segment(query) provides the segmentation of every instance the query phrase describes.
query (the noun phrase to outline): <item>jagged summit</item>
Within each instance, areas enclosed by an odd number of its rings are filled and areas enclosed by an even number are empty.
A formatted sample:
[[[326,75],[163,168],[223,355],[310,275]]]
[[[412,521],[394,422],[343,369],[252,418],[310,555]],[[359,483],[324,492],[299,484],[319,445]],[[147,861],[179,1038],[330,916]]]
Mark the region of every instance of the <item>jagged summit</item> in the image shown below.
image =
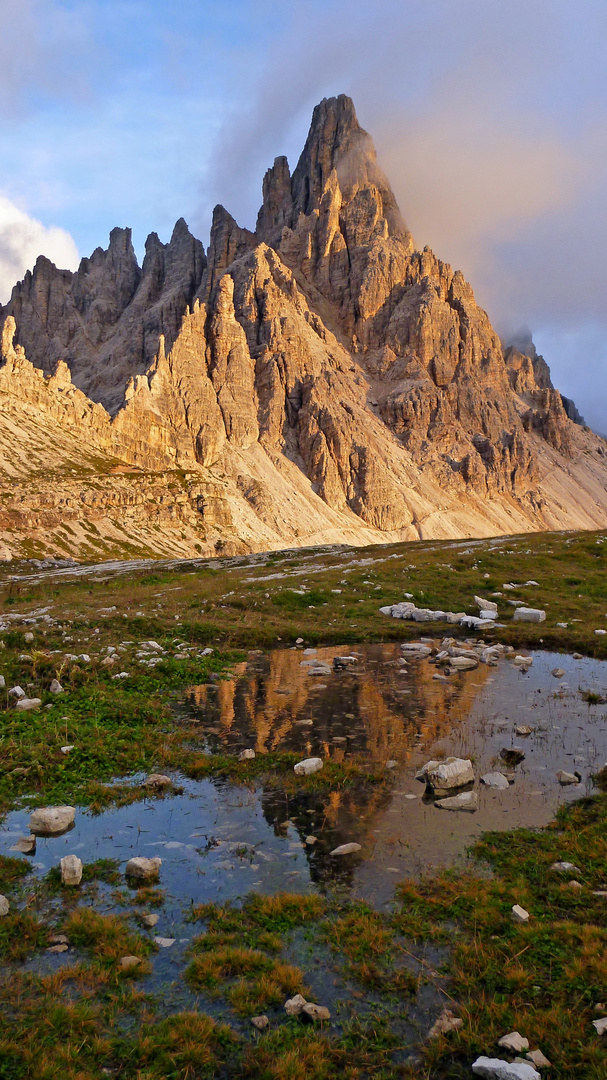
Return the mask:
[[[245,550],[300,544],[473,536],[548,528],[593,528],[607,525],[607,455],[604,441],[572,421],[568,401],[553,387],[547,365],[530,346],[504,348],[466,279],[426,248],[417,251],[377,161],[371,138],[359,125],[351,100],[343,95],[318,104],[302,154],[292,176],[286,158],[278,157],[263,180],[263,203],[254,233],[240,227],[223,205],[214,209],[208,254],[180,218],[167,245],[152,232],[141,269],[136,262],[129,230],[113,229],[108,250],[99,248],[71,275],[43,258],[15,289],[5,313],[0,372],[0,435],[10,480],[4,502],[0,462],[0,541],[7,543],[15,516],[29,529],[49,545],[66,509],[62,487],[15,489],[15,475],[28,484],[28,472],[50,456],[72,475],[74,447],[87,447],[94,471],[100,459],[189,480],[178,511],[173,494],[176,480],[161,480],[158,508],[146,493],[135,516],[155,550],[167,551],[166,529],[180,551]],[[103,480],[96,477],[91,498],[69,495],[73,521],[95,513],[100,534],[125,525]]]

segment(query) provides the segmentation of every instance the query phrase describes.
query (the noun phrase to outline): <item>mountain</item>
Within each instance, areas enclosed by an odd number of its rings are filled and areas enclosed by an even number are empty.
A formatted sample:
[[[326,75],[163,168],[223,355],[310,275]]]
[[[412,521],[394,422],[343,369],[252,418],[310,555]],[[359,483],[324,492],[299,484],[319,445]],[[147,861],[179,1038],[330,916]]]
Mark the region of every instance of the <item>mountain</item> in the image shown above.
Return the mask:
[[[182,555],[264,549],[298,545],[480,536],[544,529],[604,527],[607,523],[607,443],[585,427],[574,406],[552,386],[548,366],[526,338],[503,346],[461,273],[415,245],[350,99],[340,95],[317,105],[303,152],[292,175],[286,158],[278,157],[263,179],[263,202],[254,232],[241,228],[221,205],[214,210],[208,253],[180,219],[167,245],[150,235],[142,268],[137,263],[128,229],[113,229],[108,250],[98,249],[72,274],[41,258],[13,292],[4,311],[0,376],[0,539],[6,553],[57,553],[93,557],[145,552]]]

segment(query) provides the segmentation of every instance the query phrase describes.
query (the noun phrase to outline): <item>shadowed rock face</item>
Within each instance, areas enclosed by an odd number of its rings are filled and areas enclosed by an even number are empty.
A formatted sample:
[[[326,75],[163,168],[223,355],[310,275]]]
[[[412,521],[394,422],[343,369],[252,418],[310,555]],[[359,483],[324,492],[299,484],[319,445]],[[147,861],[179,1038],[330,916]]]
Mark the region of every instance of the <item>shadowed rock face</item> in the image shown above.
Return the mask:
[[[123,403],[125,389],[130,377],[147,369],[158,351],[160,334],[171,344],[175,340],[184,312],[193,299],[200,284],[206,261],[203,245],[190,234],[183,218],[176,225],[169,244],[163,245],[154,232],[148,237],[143,267],[139,268],[131,240],[131,229],[112,229],[108,250],[98,248],[89,259],[83,259],[76,273],[59,270],[43,255],[37,260],[33,273],[28,272],[22,282],[15,286],[6,313],[14,315],[17,325],[17,339],[33,364],[50,375],[59,359],[68,363],[75,384],[94,400],[103,403],[112,413]]]
[[[72,275],[42,258],[12,293],[4,335],[0,393],[19,395],[86,444],[143,469],[186,469],[221,480],[222,492],[199,496],[200,511],[213,505],[212,536],[246,548],[332,540],[357,541],[494,534],[535,528],[600,527],[607,522],[605,442],[571,422],[572,409],[552,385],[548,367],[529,342],[517,342],[505,350],[463,276],[426,249],[417,250],[378,163],[370,136],[359,126],[351,99],[340,95],[316,106],[305,147],[292,176],[286,158],[278,158],[263,180],[263,201],[254,233],[240,227],[223,207],[215,208],[208,257],[181,219],[167,245],[150,235],[142,269],[137,266],[129,230],[114,229],[107,252],[99,249]],[[30,365],[54,376],[41,384]]]

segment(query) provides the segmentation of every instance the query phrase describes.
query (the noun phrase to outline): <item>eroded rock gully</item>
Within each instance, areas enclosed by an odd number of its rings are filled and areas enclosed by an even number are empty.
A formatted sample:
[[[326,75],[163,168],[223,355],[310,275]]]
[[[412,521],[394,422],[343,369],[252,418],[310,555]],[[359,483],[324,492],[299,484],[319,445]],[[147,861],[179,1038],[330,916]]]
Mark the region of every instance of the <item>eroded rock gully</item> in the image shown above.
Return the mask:
[[[128,229],[113,230],[108,250],[97,249],[74,274],[57,269],[43,257],[16,287],[2,315],[0,536],[6,553],[96,554],[142,551],[187,554],[325,543],[489,535],[537,529],[603,527],[607,521],[607,445],[585,427],[574,405],[553,389],[548,367],[529,341],[518,341],[505,350],[465,279],[427,249],[417,250],[350,100],[342,95],[317,105],[303,152],[292,176],[285,158],[278,158],[263,180],[263,201],[255,233],[241,228],[221,206],[214,213],[208,257],[181,219],[167,245],[150,235],[142,269],[137,264]]]

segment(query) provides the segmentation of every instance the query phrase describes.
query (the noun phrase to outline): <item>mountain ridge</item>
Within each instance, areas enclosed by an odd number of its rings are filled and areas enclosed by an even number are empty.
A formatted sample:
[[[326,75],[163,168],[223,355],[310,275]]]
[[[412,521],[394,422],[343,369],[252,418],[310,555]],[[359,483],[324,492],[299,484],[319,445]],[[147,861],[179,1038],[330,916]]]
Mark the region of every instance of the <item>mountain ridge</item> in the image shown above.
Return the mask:
[[[60,552],[110,552],[117,518],[111,506],[117,468],[134,468],[133,491],[145,488],[145,474],[179,475],[181,510],[172,523],[169,480],[160,515],[144,499],[124,543],[136,550],[188,553],[332,542],[365,543],[384,540],[480,535],[546,528],[599,528],[607,523],[607,448],[552,385],[547,365],[531,348],[504,347],[463,276],[426,249],[417,250],[350,99],[341,94],[316,106],[306,143],[292,176],[286,158],[277,158],[263,179],[263,201],[254,233],[240,227],[223,206],[215,208],[208,253],[180,218],[167,245],[150,235],[142,268],[137,265],[129,230],[113,229],[108,250],[98,249],[71,275],[41,258],[15,289],[0,318],[4,325],[0,393],[5,418],[28,412],[39,428],[56,431],[48,446],[49,468],[65,472],[65,451],[58,448],[66,430],[105,463],[101,471],[86,467],[72,483],[98,486],[97,502],[78,518],[77,541],[62,529],[59,509],[42,510],[51,493],[34,495],[30,468],[29,518],[16,527],[6,498],[0,516],[0,535],[8,550],[23,550],[19,529],[35,544]],[[81,535],[82,523],[93,514],[100,537]],[[10,472],[11,438],[0,431]],[[36,482],[45,487],[43,467]]]

